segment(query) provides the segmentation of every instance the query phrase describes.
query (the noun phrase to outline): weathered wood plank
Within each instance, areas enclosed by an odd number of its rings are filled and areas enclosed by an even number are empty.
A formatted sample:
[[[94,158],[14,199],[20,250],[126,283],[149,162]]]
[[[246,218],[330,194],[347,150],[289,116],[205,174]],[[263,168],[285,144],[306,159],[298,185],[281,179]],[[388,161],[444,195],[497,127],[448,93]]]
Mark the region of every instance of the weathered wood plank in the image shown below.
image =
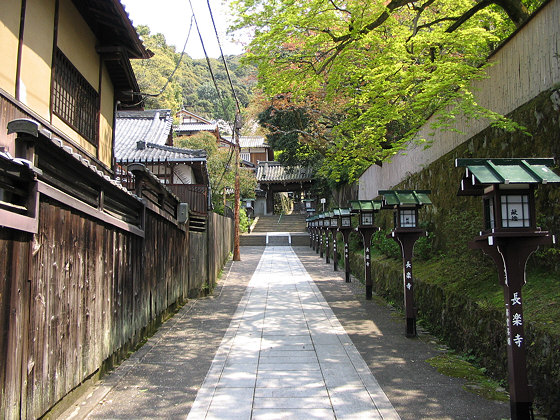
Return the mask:
[[[141,338],[140,333],[170,306],[187,297],[193,289],[199,289],[208,278],[210,272],[218,273],[219,267],[208,268],[208,237],[216,238],[213,248],[220,254],[214,260],[219,263],[223,257],[222,234],[191,233],[153,212],[148,212],[146,219],[146,234],[143,238],[79,212],[43,195],[40,202],[38,232],[32,246],[33,257],[29,260],[30,234],[23,233],[25,240],[15,241],[11,230],[0,229],[0,252],[9,258],[0,262],[0,327],[0,349],[4,354],[0,376],[2,413],[14,413],[5,417],[39,417],[101,366],[102,362],[128,343]],[[24,273],[20,267],[35,267],[32,273]],[[28,319],[21,315],[22,308],[30,309]],[[223,229],[222,223],[215,223],[211,229]],[[21,292],[25,286],[29,288],[27,295]],[[25,336],[29,340],[27,346],[21,338]]]

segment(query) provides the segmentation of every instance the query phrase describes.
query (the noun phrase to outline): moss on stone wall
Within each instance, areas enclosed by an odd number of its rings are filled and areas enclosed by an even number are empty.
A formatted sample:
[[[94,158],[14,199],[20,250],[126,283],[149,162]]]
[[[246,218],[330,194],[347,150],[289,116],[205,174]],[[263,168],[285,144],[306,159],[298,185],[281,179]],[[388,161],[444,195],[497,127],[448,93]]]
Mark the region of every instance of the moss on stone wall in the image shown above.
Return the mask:
[[[456,197],[464,169],[454,168],[455,158],[560,157],[560,91],[555,89],[543,93],[511,114],[510,118],[526,127],[531,136],[520,133],[507,133],[497,129],[488,128],[419,172],[410,176],[395,189],[430,189],[433,206],[428,206],[421,211],[420,218],[433,236],[431,242],[433,249],[431,260],[414,263],[415,283],[415,299],[419,315],[456,350],[472,354],[496,377],[507,379],[507,358],[502,288],[498,285],[496,270],[489,258],[484,257],[480,251],[469,250],[468,244],[478,233],[482,224],[482,204],[479,197]],[[560,317],[560,296],[557,270],[560,266],[560,254],[559,249],[550,248],[541,250],[529,260],[528,272],[545,273],[543,282],[535,274],[524,288],[526,342],[528,346],[528,368],[536,397],[535,401],[543,413],[550,418],[560,418],[560,327],[557,321]],[[375,292],[402,308],[403,292],[401,261],[378,256],[372,262]],[[560,234],[560,186],[544,185],[537,190],[536,199],[539,225],[546,230]],[[364,277],[363,253],[356,251],[351,258],[351,269],[360,279]],[[392,215],[388,212],[381,212],[376,223],[386,230],[392,229]]]

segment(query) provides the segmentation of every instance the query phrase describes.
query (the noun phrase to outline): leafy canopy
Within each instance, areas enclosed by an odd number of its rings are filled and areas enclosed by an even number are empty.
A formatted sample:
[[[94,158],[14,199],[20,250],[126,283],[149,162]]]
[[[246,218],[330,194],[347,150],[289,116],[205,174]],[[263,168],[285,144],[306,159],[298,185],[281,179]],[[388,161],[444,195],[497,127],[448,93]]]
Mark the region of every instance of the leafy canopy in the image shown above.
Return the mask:
[[[264,112],[278,112],[277,99],[289,97],[289,107],[299,106],[309,119],[305,128],[295,126],[289,131],[285,126],[269,127],[277,134],[297,135],[304,143],[310,144],[325,157],[321,170],[333,183],[352,182],[371,164],[387,159],[404,147],[418,129],[435,112],[443,110],[438,124],[445,126],[455,113],[462,112],[469,116],[488,118],[506,128],[513,129],[515,125],[508,125],[502,117],[478,106],[469,89],[470,80],[483,77],[488,53],[527,17],[527,7],[519,0],[500,0],[500,8],[491,1],[461,0],[388,1],[374,0],[235,0],[233,6],[238,19],[233,29],[252,28],[255,34],[245,59],[258,67],[259,86],[270,101]]]

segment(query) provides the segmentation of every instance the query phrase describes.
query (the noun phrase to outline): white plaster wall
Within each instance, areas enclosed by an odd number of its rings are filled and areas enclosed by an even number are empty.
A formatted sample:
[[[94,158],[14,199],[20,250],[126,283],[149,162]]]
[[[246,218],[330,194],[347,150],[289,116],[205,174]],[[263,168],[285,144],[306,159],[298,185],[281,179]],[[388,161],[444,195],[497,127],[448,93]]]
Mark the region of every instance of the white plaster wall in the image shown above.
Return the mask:
[[[194,174],[192,168],[187,165],[181,164],[175,166],[173,172],[173,184],[195,184],[195,179]]]
[[[493,65],[487,70],[488,78],[473,82],[473,90],[478,104],[504,115],[513,111],[546,90],[560,83],[560,0],[554,0],[546,6],[489,60]],[[370,199],[376,197],[378,190],[391,188],[398,184],[409,174],[419,171],[481,131],[489,126],[485,120],[469,120],[458,116],[453,127],[459,129],[463,134],[450,131],[438,131],[432,136],[433,131],[430,127],[430,121],[420,129],[416,137],[432,140],[432,146],[426,149],[424,145],[411,144],[406,151],[393,157],[392,162],[386,162],[381,166],[373,165],[365,171],[359,179],[359,199]]]

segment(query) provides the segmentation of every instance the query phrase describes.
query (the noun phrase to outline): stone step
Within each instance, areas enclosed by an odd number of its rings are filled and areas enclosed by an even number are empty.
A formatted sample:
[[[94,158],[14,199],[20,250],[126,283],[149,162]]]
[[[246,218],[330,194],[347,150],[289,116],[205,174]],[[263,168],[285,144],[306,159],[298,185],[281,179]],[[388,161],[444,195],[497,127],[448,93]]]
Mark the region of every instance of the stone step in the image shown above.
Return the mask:
[[[309,235],[305,233],[293,232],[285,235],[268,235],[268,246],[309,246]],[[244,234],[240,235],[240,246],[267,246],[267,233],[253,233],[251,234]]]
[[[276,215],[272,216],[260,216],[258,221],[252,233],[279,232],[306,232],[306,215],[285,215],[281,216]]]

